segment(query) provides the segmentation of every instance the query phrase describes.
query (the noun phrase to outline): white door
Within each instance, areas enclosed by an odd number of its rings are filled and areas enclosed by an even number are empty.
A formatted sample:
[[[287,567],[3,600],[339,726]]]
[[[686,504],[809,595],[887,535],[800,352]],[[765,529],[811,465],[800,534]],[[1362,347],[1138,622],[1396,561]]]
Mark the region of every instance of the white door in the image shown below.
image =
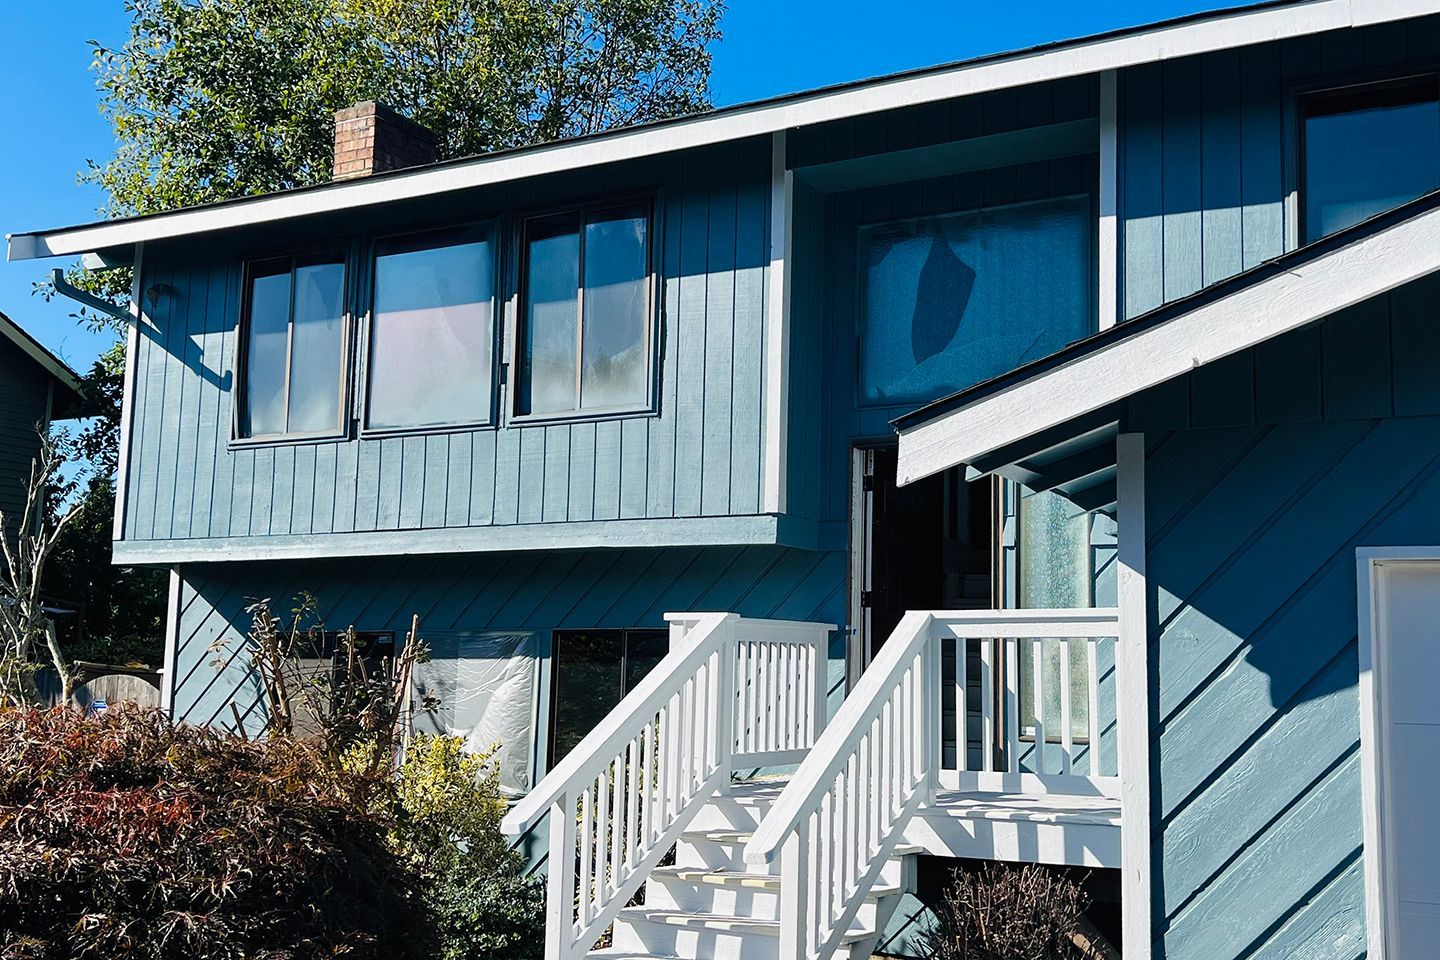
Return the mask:
[[[1374,730],[1373,760],[1367,841],[1378,841],[1376,864],[1380,916],[1372,906],[1370,917],[1384,925],[1387,960],[1421,960],[1435,957],[1440,943],[1440,807],[1440,560],[1377,559],[1370,568],[1369,580],[1373,619],[1370,648],[1371,676],[1362,681],[1362,689],[1373,684],[1371,708]]]

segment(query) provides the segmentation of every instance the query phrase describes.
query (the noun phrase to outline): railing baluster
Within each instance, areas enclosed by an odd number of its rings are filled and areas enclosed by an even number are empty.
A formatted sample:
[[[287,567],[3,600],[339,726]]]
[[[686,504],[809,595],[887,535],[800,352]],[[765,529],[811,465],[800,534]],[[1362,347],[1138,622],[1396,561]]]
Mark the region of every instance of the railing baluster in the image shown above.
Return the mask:
[[[1045,676],[1043,640],[1032,640],[1033,673],[1034,677],[1032,703],[1034,715],[1034,757],[1033,761],[1034,773],[1045,774],[1045,764],[1046,732],[1044,718],[1044,698]]]
[[[637,778],[640,772],[637,763],[639,751],[639,742],[633,739],[626,747],[626,778],[625,809],[626,813],[625,828],[624,863],[627,873],[634,866],[637,850],[636,845],[637,837],[639,784]]]
[[[967,676],[967,663],[968,655],[966,639],[957,637],[954,642],[956,663],[955,670],[955,711],[956,769],[960,771],[968,771]]]
[[[646,723],[642,729],[641,768],[641,798],[640,802],[641,824],[639,831],[639,843],[643,856],[653,842],[653,812],[652,808],[654,793],[653,785],[654,775],[654,732],[656,728],[654,723]]]
[[[597,779],[596,795],[595,834],[594,840],[595,850],[595,900],[601,900],[607,891],[608,876],[606,835],[609,822],[608,811],[609,784],[607,780],[609,768]]]
[[[592,802],[593,783],[586,787],[581,796],[581,806],[579,838],[580,860],[578,901],[580,910],[579,921],[582,926],[590,923],[593,900],[592,887],[592,860],[594,848]]]
[[[994,690],[995,680],[995,657],[997,641],[991,638],[980,640],[981,670],[980,681],[981,743],[981,769],[988,774],[995,771],[995,763],[996,739]]]
[[[1073,760],[1072,701],[1071,693],[1072,667],[1070,656],[1070,640],[1063,637],[1060,641],[1061,675],[1059,695],[1061,711],[1061,739],[1062,743],[1061,774],[1069,776],[1072,772]]]
[[[1018,682],[1020,651],[1018,639],[1007,638],[1005,642],[1006,653],[1005,660],[1006,673],[1005,702],[1006,716],[1005,720],[1007,748],[1006,767],[1007,772],[1020,773],[1020,749],[1019,686]]]
[[[1087,686],[1088,702],[1087,706],[1088,774],[1092,777],[1102,776],[1100,764],[1099,703],[1098,640],[1090,639],[1087,643]]]

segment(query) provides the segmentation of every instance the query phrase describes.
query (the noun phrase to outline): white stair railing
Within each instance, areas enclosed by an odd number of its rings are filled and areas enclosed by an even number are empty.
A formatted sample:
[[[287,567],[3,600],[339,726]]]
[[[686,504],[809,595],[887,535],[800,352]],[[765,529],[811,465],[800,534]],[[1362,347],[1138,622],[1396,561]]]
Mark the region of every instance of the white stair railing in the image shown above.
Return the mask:
[[[1016,655],[1020,638],[1094,641],[1117,634],[1118,613],[1112,609],[908,613],[892,633],[753,836],[745,852],[745,861],[759,865],[781,858],[781,957],[826,960],[837,950],[916,811],[933,799],[936,789],[951,782],[969,789],[1013,787],[1057,789],[1056,778],[1043,778],[1044,766],[1024,774],[1019,744],[1017,656],[1010,656],[1003,683],[993,673],[997,642],[1009,643]],[[968,748],[966,653],[969,641],[981,642],[982,768],[973,775],[966,769]],[[955,718],[956,770],[942,771],[942,669],[947,644],[954,653],[957,685]],[[1046,689],[1042,647],[1036,646],[1036,673],[1031,685],[1038,709],[1033,761],[1044,761]],[[1003,753],[1005,771],[994,770],[1000,722],[1013,734]],[[1096,703],[1099,680],[1093,667],[1087,682],[1089,704]],[[1071,776],[1065,780],[1088,792],[1096,788],[1092,778]],[[1057,691],[1067,721],[1072,692],[1068,684]],[[1074,746],[1066,726],[1064,771],[1069,771]],[[996,689],[1008,720],[996,716]]]
[[[811,748],[824,725],[826,644],[831,625],[749,619],[726,613],[669,614],[672,647],[668,655],[506,816],[501,829],[512,834],[527,832],[548,814],[549,834],[546,939],[546,960],[572,960],[590,949],[708,799],[727,785],[736,761],[759,765],[796,761]]]

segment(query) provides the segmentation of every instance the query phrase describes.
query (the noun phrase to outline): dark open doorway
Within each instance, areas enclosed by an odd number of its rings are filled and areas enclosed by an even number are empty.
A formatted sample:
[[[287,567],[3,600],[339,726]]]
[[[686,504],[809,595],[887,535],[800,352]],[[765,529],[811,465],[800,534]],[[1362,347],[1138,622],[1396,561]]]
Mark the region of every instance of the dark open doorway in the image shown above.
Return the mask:
[[[996,592],[996,562],[999,526],[994,481],[967,482],[959,469],[953,469],[900,488],[896,483],[897,448],[889,446],[855,449],[851,520],[851,620],[856,630],[849,665],[851,685],[908,610],[991,609]]]

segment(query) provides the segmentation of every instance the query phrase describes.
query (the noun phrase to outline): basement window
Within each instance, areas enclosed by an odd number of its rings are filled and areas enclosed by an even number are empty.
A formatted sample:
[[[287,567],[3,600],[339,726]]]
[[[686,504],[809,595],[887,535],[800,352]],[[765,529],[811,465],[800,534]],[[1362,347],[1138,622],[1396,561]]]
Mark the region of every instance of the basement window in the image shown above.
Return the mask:
[[[554,632],[550,748],[550,767],[554,766],[609,714],[625,695],[663,659],[669,648],[668,632],[663,629],[590,629],[586,630],[558,630]]]
[[[1440,83],[1434,75],[1429,77],[1322,92],[1302,97],[1299,102],[1302,130],[1302,238],[1308,244],[1440,187]]]
[[[650,410],[653,373],[653,345],[650,204],[630,203],[578,209],[529,219],[523,227],[522,299],[515,409],[519,417],[564,418]]]
[[[373,308],[369,336],[366,407],[366,429],[381,431],[490,423],[492,410],[495,300],[495,255],[488,230],[458,230],[380,241],[375,250]]]
[[[238,437],[253,439],[337,435],[342,429],[344,346],[346,333],[345,258],[340,252],[271,259],[249,264],[241,326],[240,391],[236,429]]]

